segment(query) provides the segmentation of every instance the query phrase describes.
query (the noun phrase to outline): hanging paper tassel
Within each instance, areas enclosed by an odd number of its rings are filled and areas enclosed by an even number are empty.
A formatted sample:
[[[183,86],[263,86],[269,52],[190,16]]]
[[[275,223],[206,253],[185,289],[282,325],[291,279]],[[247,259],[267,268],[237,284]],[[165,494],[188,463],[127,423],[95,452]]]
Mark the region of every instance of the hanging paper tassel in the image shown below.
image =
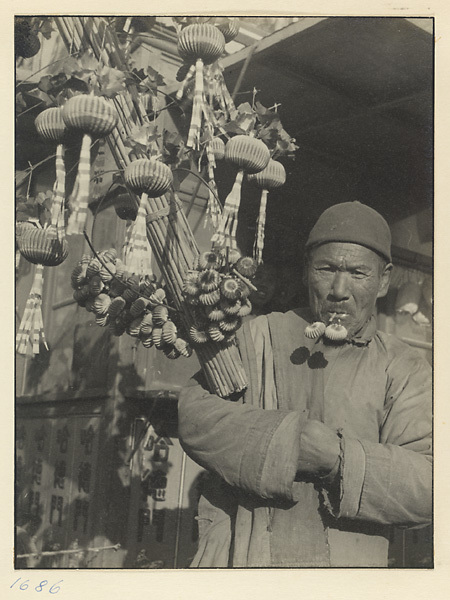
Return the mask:
[[[118,123],[118,114],[113,104],[103,98],[91,95],[79,94],[69,99],[64,105],[62,115],[64,122],[68,128],[83,132],[82,143],[77,177],[79,186],[72,192],[74,208],[68,222],[67,235],[82,233],[86,223],[89,195],[90,173],[90,151],[93,138],[97,139],[109,135]]]
[[[223,76],[223,68],[218,60],[210,66],[210,77],[214,84],[214,94],[218,101],[221,109],[227,118],[230,118],[236,110],[234,102],[228,89]]]
[[[126,270],[139,276],[152,275],[151,264],[151,249],[148,242],[146,228],[146,213],[144,205],[147,198],[147,194],[142,194],[140,203],[136,218],[129,230],[123,249],[123,261],[125,264]]]
[[[92,143],[92,137],[88,134],[84,134],[82,140],[78,170],[77,179],[75,183],[72,204],[73,209],[68,222],[67,231],[67,235],[78,234],[82,233],[86,223],[88,208],[90,177],[90,151]]]
[[[265,229],[266,215],[266,211],[268,191],[264,189],[262,192],[261,197],[259,214],[257,222],[257,233],[255,237],[253,252],[253,257],[256,261],[258,265],[262,263],[262,254],[264,246]]]
[[[206,112],[204,93],[204,87],[203,60],[199,57],[196,61],[195,70],[195,85],[193,105],[190,127],[186,146],[199,150],[200,146],[201,129],[203,113]]]
[[[212,147],[212,142],[208,142],[206,152],[207,152],[209,188],[208,192],[209,194],[206,212],[209,217],[214,228],[217,229],[219,225],[220,218],[222,211],[221,206],[218,200],[218,191],[214,176],[214,170],[216,166],[215,156]],[[206,224],[206,218],[205,220],[205,226]]]
[[[194,78],[196,71],[195,65],[193,63],[189,68],[189,69],[180,87],[177,91],[176,94],[176,98],[177,100],[181,100],[185,94],[186,88],[189,82]]]
[[[226,198],[222,215],[217,232],[213,236],[211,241],[216,244],[234,249],[237,249],[236,238],[236,234],[238,219],[238,214],[240,203],[242,183],[244,172],[241,168],[238,172],[232,189],[230,193]]]
[[[44,332],[41,307],[42,303],[43,275],[43,265],[36,265],[35,275],[30,293],[26,305],[23,317],[16,338],[16,351],[23,355],[27,353],[28,343],[31,342],[33,354],[39,354],[40,340],[48,351],[48,346],[46,341]]]
[[[53,195],[51,211],[51,228],[55,233],[56,237],[60,242],[64,239],[65,235],[64,210],[65,194],[65,165],[64,160],[65,152],[63,144],[58,144],[56,152],[56,178],[53,190]]]

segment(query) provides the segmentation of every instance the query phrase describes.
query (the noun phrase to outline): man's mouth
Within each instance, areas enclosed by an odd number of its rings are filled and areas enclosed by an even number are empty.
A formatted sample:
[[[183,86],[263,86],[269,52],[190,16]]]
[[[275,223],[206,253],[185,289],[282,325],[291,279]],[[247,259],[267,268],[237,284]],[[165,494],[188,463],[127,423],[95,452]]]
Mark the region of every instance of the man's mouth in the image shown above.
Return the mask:
[[[331,309],[326,311],[326,313],[328,316],[329,321],[344,320],[351,316],[348,312],[341,310],[335,310]]]

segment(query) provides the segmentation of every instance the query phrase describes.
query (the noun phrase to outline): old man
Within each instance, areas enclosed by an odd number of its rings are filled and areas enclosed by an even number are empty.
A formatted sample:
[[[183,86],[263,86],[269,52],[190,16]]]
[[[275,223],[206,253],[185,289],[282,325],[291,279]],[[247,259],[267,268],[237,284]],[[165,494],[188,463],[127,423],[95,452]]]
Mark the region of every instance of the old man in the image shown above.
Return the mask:
[[[428,363],[406,344],[376,328],[376,300],[387,293],[391,271],[391,234],[384,217],[361,202],[348,202],[331,206],[320,216],[307,241],[304,280],[309,292],[309,309],[263,315],[245,324],[239,335],[239,348],[250,384],[243,397],[224,400],[208,392],[199,375],[181,394],[179,405],[179,431],[184,450],[210,473],[199,503],[200,544],[192,567],[387,567],[389,526],[412,527],[429,523],[431,512],[431,373]]]

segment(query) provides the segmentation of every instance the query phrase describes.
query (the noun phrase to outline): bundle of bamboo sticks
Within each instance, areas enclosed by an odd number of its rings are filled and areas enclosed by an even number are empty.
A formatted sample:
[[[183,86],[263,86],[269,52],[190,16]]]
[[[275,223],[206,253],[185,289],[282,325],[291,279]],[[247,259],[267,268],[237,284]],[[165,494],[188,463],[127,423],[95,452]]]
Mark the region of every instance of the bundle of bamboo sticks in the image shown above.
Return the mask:
[[[192,269],[199,252],[196,242],[176,194],[172,193],[159,198],[144,199],[148,211],[147,222],[147,236],[157,262],[187,332],[194,323],[194,316],[191,308],[184,302],[183,291],[183,280],[188,270]],[[57,17],[56,22],[61,35],[70,52],[91,48],[95,56],[106,65],[127,71],[126,62],[116,34],[105,21],[98,17]],[[196,345],[195,349],[209,386],[211,392],[223,397],[227,397],[246,388],[247,380],[236,345],[220,345],[212,341]],[[122,169],[131,161],[124,142],[134,125],[140,125],[148,121],[135,86],[131,83],[124,92],[112,99],[119,113],[119,123],[107,140],[118,168]]]

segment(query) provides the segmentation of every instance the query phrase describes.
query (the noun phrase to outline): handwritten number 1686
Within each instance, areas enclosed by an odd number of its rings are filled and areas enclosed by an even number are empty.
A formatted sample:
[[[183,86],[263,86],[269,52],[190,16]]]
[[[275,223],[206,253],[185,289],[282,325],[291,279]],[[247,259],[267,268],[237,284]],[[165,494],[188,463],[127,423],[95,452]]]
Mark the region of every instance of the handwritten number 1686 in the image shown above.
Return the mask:
[[[51,586],[48,590],[49,593],[54,594],[58,593],[60,591],[60,587],[58,584],[62,583],[62,579]],[[46,580],[44,580],[34,587],[35,592],[40,592],[44,591],[45,586],[47,586],[49,582]],[[17,588],[23,591],[27,590],[29,587],[29,580],[25,580],[20,584],[21,585]],[[22,578],[18,578],[9,588],[13,588]]]

